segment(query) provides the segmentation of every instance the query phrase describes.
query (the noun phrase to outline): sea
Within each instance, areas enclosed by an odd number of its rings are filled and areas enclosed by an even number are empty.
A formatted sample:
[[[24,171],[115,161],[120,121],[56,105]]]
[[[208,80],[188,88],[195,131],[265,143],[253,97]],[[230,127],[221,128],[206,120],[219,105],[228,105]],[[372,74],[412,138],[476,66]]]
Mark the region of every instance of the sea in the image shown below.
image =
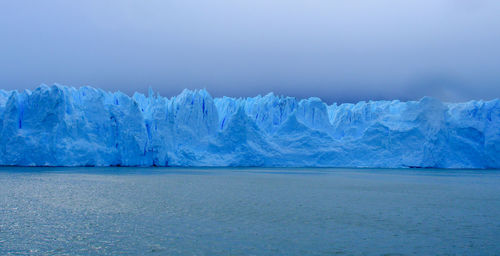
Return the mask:
[[[0,167],[0,255],[500,255],[500,170],[384,169],[306,168],[136,168],[128,167],[90,168],[84,167],[72,168]]]

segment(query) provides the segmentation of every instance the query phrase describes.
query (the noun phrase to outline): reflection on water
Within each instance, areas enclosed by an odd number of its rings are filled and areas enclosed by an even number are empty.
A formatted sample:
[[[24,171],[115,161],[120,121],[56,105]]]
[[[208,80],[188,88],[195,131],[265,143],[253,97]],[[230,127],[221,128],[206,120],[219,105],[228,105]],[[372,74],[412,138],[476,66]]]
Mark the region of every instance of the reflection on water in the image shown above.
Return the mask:
[[[0,168],[0,255],[52,255],[56,254],[85,255],[149,254],[156,255],[288,255],[419,254],[494,254],[500,252],[500,172],[487,170],[414,170],[348,169],[196,168],[5,168]]]

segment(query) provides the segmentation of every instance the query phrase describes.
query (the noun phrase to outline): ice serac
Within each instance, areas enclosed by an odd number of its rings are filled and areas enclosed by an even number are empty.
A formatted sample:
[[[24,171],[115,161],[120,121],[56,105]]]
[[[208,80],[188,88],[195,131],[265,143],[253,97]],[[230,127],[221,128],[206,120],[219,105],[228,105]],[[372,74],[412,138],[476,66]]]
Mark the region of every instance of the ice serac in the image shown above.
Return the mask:
[[[58,85],[48,86],[43,85],[32,91],[0,91],[0,165],[37,166],[273,166],[370,167],[428,167],[451,168],[500,168],[500,100],[444,103],[432,98],[425,97],[418,101],[372,101],[353,104],[327,105],[318,98],[298,99],[271,94],[249,98],[212,98],[206,90],[184,90],[180,95],[170,98],[162,97],[150,90],[147,96],[137,93],[130,97],[120,92],[112,93],[90,87],[75,88]]]

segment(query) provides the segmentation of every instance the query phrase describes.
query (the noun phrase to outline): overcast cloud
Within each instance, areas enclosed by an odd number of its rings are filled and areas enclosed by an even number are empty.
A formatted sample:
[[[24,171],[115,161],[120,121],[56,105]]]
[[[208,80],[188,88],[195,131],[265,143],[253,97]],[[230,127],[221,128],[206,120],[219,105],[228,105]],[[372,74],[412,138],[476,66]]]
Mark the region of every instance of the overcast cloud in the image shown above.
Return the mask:
[[[145,92],[149,86],[164,96],[176,95],[185,88],[205,88],[214,96],[252,96],[271,92],[298,97],[318,96],[328,102],[350,102],[373,99],[418,99],[426,94],[448,101],[460,101],[472,99],[500,98],[500,1],[473,0],[327,0],[297,0],[207,1],[199,0],[113,1],[1,0],[0,5],[0,89],[32,89],[42,83],[51,84],[55,82],[76,87],[88,85],[112,91],[119,90],[129,94],[135,91]]]

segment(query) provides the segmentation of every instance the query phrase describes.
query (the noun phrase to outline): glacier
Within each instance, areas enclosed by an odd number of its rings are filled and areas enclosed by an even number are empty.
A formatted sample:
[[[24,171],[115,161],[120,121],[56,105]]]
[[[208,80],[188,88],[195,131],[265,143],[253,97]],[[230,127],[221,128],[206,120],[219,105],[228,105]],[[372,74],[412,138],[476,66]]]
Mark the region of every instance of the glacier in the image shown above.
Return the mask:
[[[358,167],[391,168],[414,167],[453,168],[500,168],[500,100],[445,103],[433,98],[425,97],[418,101],[364,101],[354,104],[326,104],[318,98],[299,99],[271,94],[247,98],[213,97],[205,90],[185,90],[178,96],[166,98],[150,90],[148,96],[136,92],[132,97],[120,92],[109,92],[90,87],[73,88],[56,84],[52,86],[41,85],[34,90],[14,91],[0,90],[0,165],[7,166],[254,166],[277,167]]]

